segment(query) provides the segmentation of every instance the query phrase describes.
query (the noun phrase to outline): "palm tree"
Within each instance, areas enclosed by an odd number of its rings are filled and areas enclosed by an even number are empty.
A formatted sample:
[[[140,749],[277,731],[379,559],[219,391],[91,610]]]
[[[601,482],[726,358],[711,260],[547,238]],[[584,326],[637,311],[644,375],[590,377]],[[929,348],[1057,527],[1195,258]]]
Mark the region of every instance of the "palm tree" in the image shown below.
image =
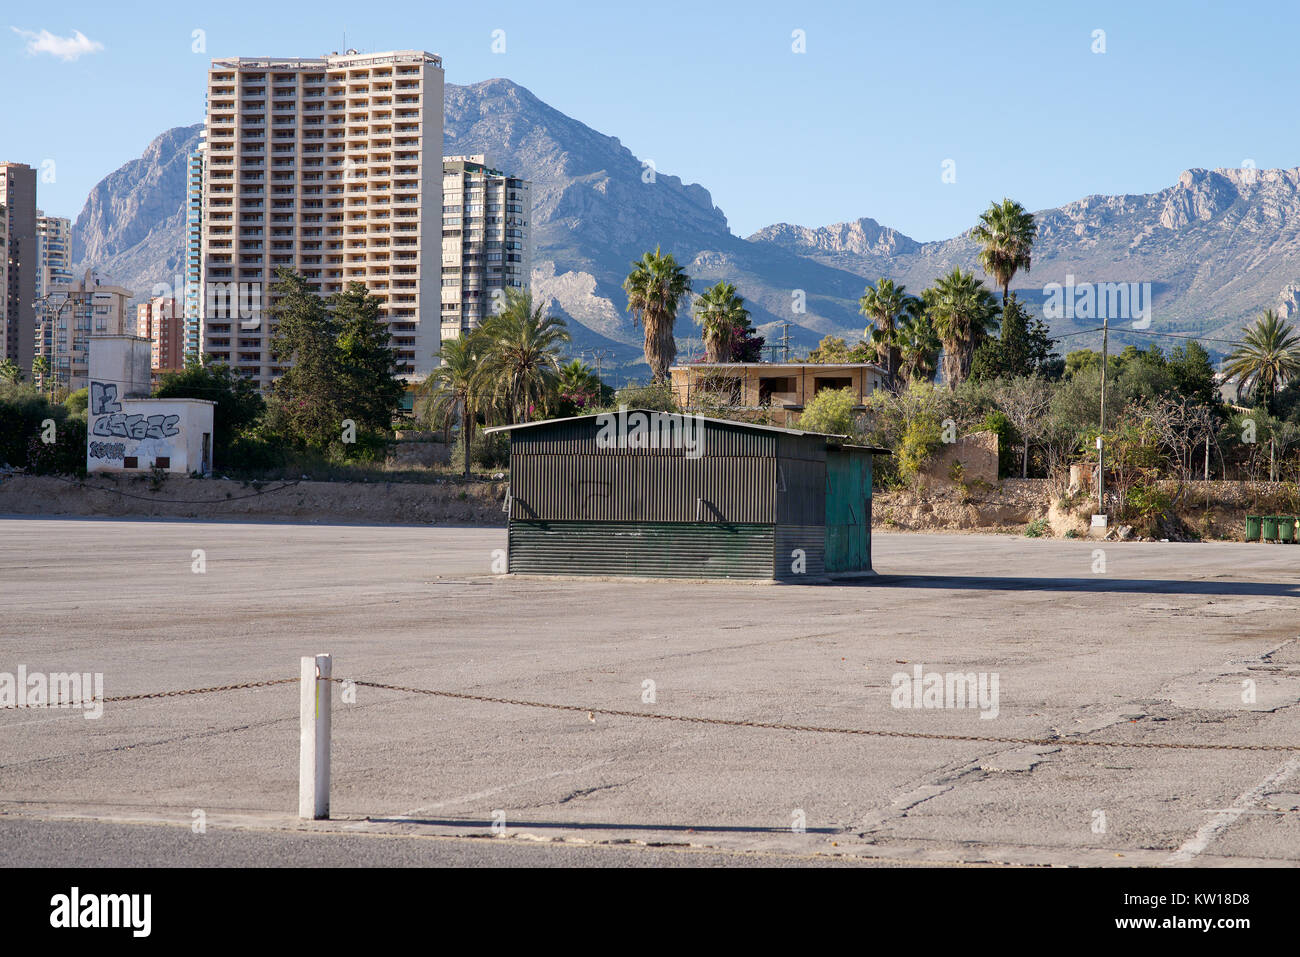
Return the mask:
[[[1292,325],[1283,321],[1272,310],[1268,310],[1253,324],[1245,330],[1243,343],[1227,357],[1224,371],[1229,378],[1236,377],[1238,400],[1248,390],[1254,391],[1267,407],[1278,390],[1300,372],[1300,339]]]
[[[478,329],[456,338],[445,340],[439,353],[434,355],[442,361],[417,388],[417,398],[426,400],[424,418],[431,424],[441,424],[449,442],[452,423],[459,417],[462,423],[462,440],[464,447],[464,473],[467,479],[470,474],[471,456],[470,452],[477,412],[475,384],[481,358],[482,337]]]
[[[628,296],[628,311],[633,314],[634,321],[644,326],[644,351],[654,381],[662,381],[667,378],[669,368],[676,356],[676,346],[673,333],[677,310],[681,301],[690,291],[690,277],[686,275],[671,254],[665,254],[657,247],[654,253],[645,253],[641,260],[633,263],[633,269],[622,285]]]
[[[954,388],[968,377],[975,350],[995,324],[997,308],[995,299],[972,274],[955,267],[951,273],[940,278],[933,287],[922,293],[925,307],[943,346],[942,366],[945,382]]]
[[[484,340],[483,357],[476,380],[502,409],[510,422],[528,421],[534,409],[546,407],[559,375],[561,345],[572,341],[565,322],[557,317],[545,315],[545,304],[534,305],[531,293],[509,288],[502,312],[488,318],[480,328]]]
[[[894,387],[896,374],[900,360],[899,345],[896,334],[896,323],[917,311],[920,305],[917,298],[906,293],[905,286],[896,284],[890,279],[880,278],[874,287],[868,285],[859,301],[860,312],[872,320],[874,327],[865,331],[876,348],[878,358],[886,367],[890,388]]]
[[[708,362],[728,362],[732,360],[732,348],[738,332],[747,326],[750,314],[744,307],[744,299],[738,295],[734,284],[720,281],[695,299],[695,320],[703,326],[703,336]]]
[[[978,257],[981,267],[1001,288],[1004,309],[1008,298],[1009,285],[1016,272],[1023,268],[1027,273],[1031,266],[1031,251],[1036,232],[1034,217],[1017,202],[1005,197],[1001,203],[993,203],[987,211],[980,216],[980,223],[972,230],[971,237],[984,246]]]
[[[52,397],[54,389],[54,384],[51,380],[51,364],[48,357],[44,355],[40,355],[33,358],[32,367],[32,377],[37,387],[43,391],[48,391]]]
[[[577,414],[599,404],[602,398],[602,384],[593,369],[580,359],[575,358],[560,368],[556,385],[559,409],[558,414]]]
[[[21,369],[16,362],[8,358],[4,358],[0,360],[0,382],[7,382],[12,384],[16,384],[21,382],[23,378],[23,374]],[[33,366],[35,368],[36,361],[34,359]]]
[[[898,375],[903,382],[921,381],[932,382],[937,372],[938,359],[942,344],[927,313],[918,311],[900,319],[896,332],[901,362]]]

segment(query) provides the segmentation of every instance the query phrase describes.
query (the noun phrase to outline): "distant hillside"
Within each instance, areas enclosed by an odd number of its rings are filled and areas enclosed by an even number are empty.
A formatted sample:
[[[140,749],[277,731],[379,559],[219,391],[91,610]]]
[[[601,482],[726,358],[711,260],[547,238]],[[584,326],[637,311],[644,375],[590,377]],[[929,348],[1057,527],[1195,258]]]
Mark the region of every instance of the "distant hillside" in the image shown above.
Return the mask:
[[[571,320],[575,350],[609,347],[631,375],[644,375],[640,331],[631,324],[621,286],[633,259],[658,245],[678,256],[699,290],[721,278],[737,283],[760,326],[772,341],[788,319],[796,348],[807,348],[828,332],[856,339],[864,324],[856,305],[866,282],[888,275],[917,292],[955,264],[974,269],[977,247],[967,236],[923,244],[868,218],[817,228],[778,223],[745,238],[734,236],[706,188],[660,171],[649,177],[645,165],[617,140],[562,114],[510,80],[494,79],[467,86],[446,86],[444,149],[449,154],[487,153],[499,166],[534,182],[534,291]],[[1037,214],[1040,231],[1031,272],[1017,277],[1016,285],[1030,304],[1041,302],[1044,284],[1074,275],[1076,282],[1152,282],[1155,299],[1152,331],[1227,337],[1264,308],[1300,313],[1300,171],[1190,170],[1168,189],[1139,196],[1094,196]],[[152,142],[145,153],[96,185],[74,227],[74,259],[143,294],[180,272],[183,243],[186,157],[198,141],[199,125],[171,129]],[[699,348],[699,328],[684,314],[677,324],[680,346]],[[1088,328],[1096,322],[1061,320],[1053,325],[1058,335]],[[1095,336],[1068,338],[1064,349],[1093,344]],[[791,311],[799,290],[806,301],[806,313]],[[1125,335],[1120,327],[1113,341],[1151,341]]]
[[[96,184],[73,226],[72,257],[75,263],[74,276],[94,265],[105,279],[133,290],[139,299],[149,296],[155,283],[175,284],[175,277],[183,272],[186,177],[187,157],[198,144],[202,124],[170,129],[151,142],[140,158],[129,162]]]

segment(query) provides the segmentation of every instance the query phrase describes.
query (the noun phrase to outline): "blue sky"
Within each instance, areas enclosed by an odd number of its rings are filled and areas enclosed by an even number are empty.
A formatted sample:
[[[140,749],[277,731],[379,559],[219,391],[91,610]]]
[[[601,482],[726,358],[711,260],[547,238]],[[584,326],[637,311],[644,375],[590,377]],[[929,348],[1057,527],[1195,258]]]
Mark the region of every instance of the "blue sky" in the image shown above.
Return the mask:
[[[1031,209],[1056,206],[1092,193],[1142,193],[1169,186],[1188,167],[1300,166],[1300,124],[1295,123],[1293,38],[1300,32],[1300,6],[1194,2],[798,3],[765,1],[655,4],[562,3],[224,2],[196,15],[197,5],[74,3],[8,5],[0,34],[0,159],[52,164],[54,182],[40,185],[40,202],[47,212],[76,217],[90,188],[165,129],[202,120],[205,69],[214,55],[317,56],[347,46],[364,51],[417,48],[440,54],[452,84],[508,76],[556,108],[621,141],[660,170],[706,186],[740,236],[781,220],[814,226],[868,216],[920,240],[946,238],[968,227],[990,200],[1010,194]],[[506,52],[492,53],[492,32],[505,29]],[[194,30],[205,30],[206,52],[194,52]],[[807,52],[792,52],[795,30],[803,30]],[[944,161],[951,160],[956,182],[943,183]],[[1105,53],[1095,52],[1097,30],[1104,30]]]

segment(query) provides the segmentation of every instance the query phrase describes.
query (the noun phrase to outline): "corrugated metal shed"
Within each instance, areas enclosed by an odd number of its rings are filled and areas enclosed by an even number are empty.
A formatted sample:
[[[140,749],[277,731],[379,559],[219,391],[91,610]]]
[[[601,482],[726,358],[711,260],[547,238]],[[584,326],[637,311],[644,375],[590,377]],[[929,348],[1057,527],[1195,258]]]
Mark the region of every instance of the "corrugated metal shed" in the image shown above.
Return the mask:
[[[870,571],[869,513],[872,453],[885,451],[848,445],[846,438],[695,416],[626,410],[487,429],[509,433],[511,442],[508,567],[511,573],[755,579],[793,582],[823,580],[827,573]]]

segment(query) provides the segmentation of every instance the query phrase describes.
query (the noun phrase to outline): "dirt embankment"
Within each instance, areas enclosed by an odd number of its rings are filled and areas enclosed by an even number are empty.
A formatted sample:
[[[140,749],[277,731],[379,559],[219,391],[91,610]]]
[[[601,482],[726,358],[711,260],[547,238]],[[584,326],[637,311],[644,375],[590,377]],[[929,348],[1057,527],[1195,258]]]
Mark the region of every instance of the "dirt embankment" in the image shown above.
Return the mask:
[[[873,525],[887,530],[1008,532],[1023,534],[1030,523],[1041,522],[1040,534],[1048,537],[1085,536],[1096,504],[1082,492],[1072,495],[1053,489],[1049,481],[1038,479],[1005,479],[995,485],[981,485],[963,490],[950,484],[922,491],[877,492],[873,498]],[[1156,522],[1157,537],[1243,540],[1246,514],[1296,514],[1297,510],[1288,498],[1295,490],[1280,483],[1190,482],[1180,489],[1175,482],[1158,483],[1177,503],[1172,522]]]
[[[170,477],[155,486],[150,476],[93,476],[83,481],[51,477],[18,475],[0,480],[0,514],[112,517],[156,517],[267,522],[438,524],[505,526],[502,508],[508,484],[504,481],[405,483],[311,482],[244,482],[231,480]]]

